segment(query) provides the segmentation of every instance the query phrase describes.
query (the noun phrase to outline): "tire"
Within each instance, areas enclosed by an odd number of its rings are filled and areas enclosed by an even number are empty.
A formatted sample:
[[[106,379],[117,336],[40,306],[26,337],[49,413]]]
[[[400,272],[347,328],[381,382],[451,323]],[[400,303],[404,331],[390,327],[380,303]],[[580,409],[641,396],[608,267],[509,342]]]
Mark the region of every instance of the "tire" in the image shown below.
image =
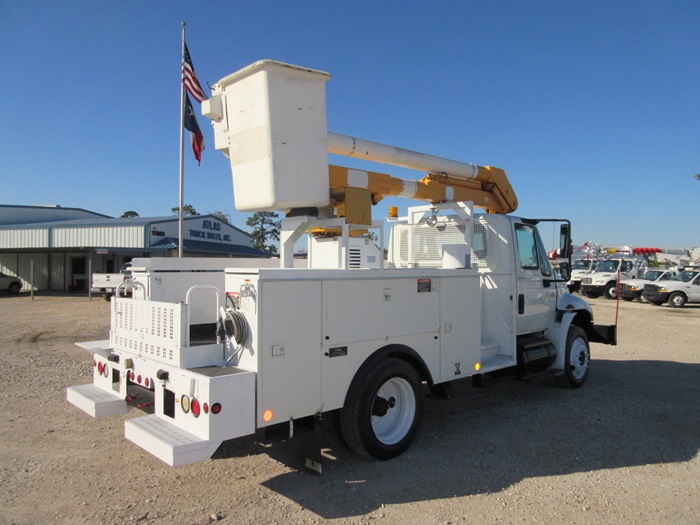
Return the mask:
[[[103,293],[103,298],[107,301],[109,302],[114,294],[112,293]]]
[[[642,294],[640,294],[637,296],[637,300],[641,303],[645,304],[649,302],[649,300],[645,298]]]
[[[583,295],[588,298],[596,298],[600,297],[600,294],[592,292],[583,292]]]
[[[669,306],[676,308],[681,308],[685,306],[687,300],[685,295],[680,292],[675,292],[671,294],[668,300]]]
[[[661,306],[663,303],[663,301],[652,300],[648,300],[649,303],[654,305],[655,306]]]
[[[418,432],[423,416],[423,397],[421,381],[415,369],[407,363],[397,358],[387,358],[369,368],[363,367],[355,377],[346,397],[346,402],[340,413],[340,422],[342,435],[348,447],[356,453],[379,460],[387,460],[398,456],[408,449]]]
[[[565,353],[565,363],[564,374],[567,384],[572,388],[578,388],[584,385],[589,373],[590,361],[590,346],[586,335],[583,329],[577,326],[571,326],[568,331]]]
[[[9,294],[16,295],[20,293],[22,287],[20,283],[15,281],[11,283],[7,290],[8,290]]]
[[[633,297],[625,296],[620,297],[625,301],[630,302],[631,302],[635,299]]]
[[[608,299],[613,300],[617,298],[617,292],[618,294],[617,286],[617,282],[613,282],[611,283],[607,283],[609,284],[605,287],[603,295]]]

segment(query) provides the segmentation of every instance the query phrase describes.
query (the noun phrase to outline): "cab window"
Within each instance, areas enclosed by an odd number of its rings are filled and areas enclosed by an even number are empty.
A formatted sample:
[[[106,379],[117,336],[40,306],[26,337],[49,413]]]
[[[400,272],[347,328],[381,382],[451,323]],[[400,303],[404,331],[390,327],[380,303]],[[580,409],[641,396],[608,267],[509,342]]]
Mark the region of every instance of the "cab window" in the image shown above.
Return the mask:
[[[519,258],[520,268],[524,270],[535,270],[540,269],[542,275],[547,276],[552,276],[552,269],[548,259],[538,232],[535,226],[523,224],[516,224],[515,227]]]

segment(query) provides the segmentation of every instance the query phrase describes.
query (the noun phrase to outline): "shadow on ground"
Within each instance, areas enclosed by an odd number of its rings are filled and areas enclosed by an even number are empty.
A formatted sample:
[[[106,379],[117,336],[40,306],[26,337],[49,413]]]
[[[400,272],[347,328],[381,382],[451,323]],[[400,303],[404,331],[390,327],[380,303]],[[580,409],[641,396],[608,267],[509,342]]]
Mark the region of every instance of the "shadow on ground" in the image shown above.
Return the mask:
[[[429,398],[426,404],[426,416],[417,439],[407,453],[391,462],[377,462],[363,459],[337,446],[328,449],[322,476],[303,469],[294,453],[293,442],[276,444],[266,450],[270,456],[297,469],[262,483],[268,488],[327,519],[361,515],[386,505],[498,492],[524,479],[663,463],[688,461],[698,453],[700,440],[700,365],[657,361],[594,361],[591,376],[583,389],[573,390],[560,387],[556,377],[546,376],[530,381],[505,380],[475,390],[467,380],[455,384],[456,400]],[[243,452],[232,443],[223,445],[215,457],[231,457]],[[249,441],[242,448],[251,453]]]

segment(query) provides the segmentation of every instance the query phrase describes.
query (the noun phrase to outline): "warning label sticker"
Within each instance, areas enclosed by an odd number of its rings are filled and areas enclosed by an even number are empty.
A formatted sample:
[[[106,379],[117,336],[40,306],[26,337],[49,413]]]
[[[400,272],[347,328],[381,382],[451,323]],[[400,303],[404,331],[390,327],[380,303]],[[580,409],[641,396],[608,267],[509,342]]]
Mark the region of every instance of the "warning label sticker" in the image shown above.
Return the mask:
[[[417,282],[417,292],[420,293],[428,293],[432,291],[432,280],[430,279],[418,279]]]

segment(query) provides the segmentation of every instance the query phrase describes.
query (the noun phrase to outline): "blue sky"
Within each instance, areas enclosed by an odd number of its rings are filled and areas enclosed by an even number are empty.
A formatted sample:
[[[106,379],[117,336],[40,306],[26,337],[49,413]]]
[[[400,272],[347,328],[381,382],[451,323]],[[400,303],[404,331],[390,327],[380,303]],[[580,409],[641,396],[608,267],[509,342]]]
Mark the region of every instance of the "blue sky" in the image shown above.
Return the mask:
[[[0,204],[53,204],[83,208],[115,216],[132,209],[142,216],[167,216],[178,203],[181,36],[181,22],[187,22],[187,41],[200,82],[209,84],[260,59],[272,59],[330,72],[332,79],[327,85],[329,130],[462,161],[504,168],[521,203],[516,214],[528,217],[567,217],[573,222],[574,241],[684,249],[700,245],[700,182],[692,177],[700,171],[700,69],[697,38],[700,25],[700,4],[696,1],[434,1],[196,1],[0,1],[0,6],[0,50],[3,56],[2,109],[0,121]],[[242,228],[247,215],[235,212],[229,162],[216,150],[209,122],[200,116],[207,148],[199,168],[188,147],[185,156],[185,200],[202,213],[222,209]],[[403,212],[412,201],[387,199],[374,209],[374,218],[385,216],[388,205],[398,205]],[[405,178],[421,179],[422,173],[382,166],[379,170]]]

